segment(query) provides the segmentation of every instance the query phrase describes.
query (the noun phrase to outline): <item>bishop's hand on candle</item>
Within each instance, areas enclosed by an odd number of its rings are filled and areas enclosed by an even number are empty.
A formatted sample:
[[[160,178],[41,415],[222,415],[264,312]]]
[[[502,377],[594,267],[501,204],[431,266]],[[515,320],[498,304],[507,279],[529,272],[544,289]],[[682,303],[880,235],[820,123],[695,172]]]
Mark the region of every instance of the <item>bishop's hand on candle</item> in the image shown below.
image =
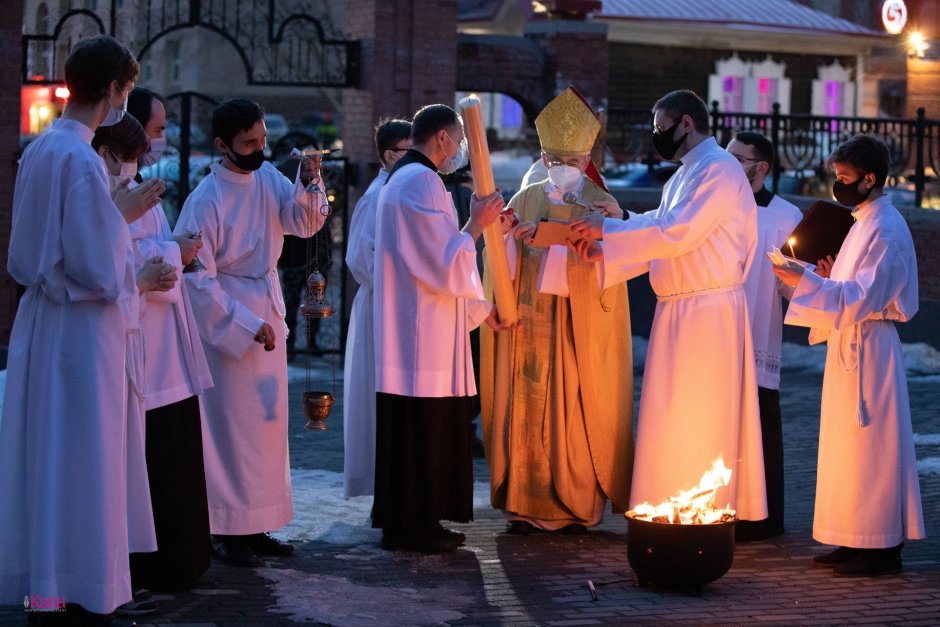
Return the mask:
[[[571,229],[577,233],[581,238],[600,239],[603,235],[603,223],[605,218],[603,214],[592,211],[586,213],[581,217],[570,222]]]

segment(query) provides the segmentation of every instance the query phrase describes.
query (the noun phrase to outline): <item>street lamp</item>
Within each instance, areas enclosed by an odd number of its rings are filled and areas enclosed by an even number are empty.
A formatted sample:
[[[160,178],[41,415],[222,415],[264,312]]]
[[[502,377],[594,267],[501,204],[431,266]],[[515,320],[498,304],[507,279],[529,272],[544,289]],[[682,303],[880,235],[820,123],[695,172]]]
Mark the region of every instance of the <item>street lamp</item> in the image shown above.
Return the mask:
[[[918,31],[913,31],[908,35],[907,48],[908,57],[924,58],[926,53],[930,46],[923,34]]]

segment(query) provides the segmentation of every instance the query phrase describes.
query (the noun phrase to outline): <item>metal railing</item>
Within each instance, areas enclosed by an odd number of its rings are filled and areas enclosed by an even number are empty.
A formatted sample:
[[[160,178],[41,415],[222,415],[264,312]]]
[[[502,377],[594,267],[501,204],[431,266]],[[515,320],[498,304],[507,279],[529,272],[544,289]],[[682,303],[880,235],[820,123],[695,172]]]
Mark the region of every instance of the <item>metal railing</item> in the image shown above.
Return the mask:
[[[787,170],[800,180],[813,175],[826,176],[826,158],[836,146],[855,134],[865,133],[884,138],[891,152],[890,183],[913,183],[915,203],[919,208],[922,204],[927,183],[939,176],[940,120],[926,118],[925,109],[919,108],[915,119],[901,119],[817,116],[805,114],[782,114],[778,103],[773,104],[773,112],[768,114],[727,112],[719,111],[718,102],[713,102],[710,112],[711,131],[720,145],[726,146],[737,131],[757,131],[766,135],[777,148],[777,158],[772,173],[774,188],[778,189],[781,176]],[[658,158],[651,144],[652,113],[647,110],[610,109],[607,113],[607,146],[618,162],[644,162],[652,169]]]

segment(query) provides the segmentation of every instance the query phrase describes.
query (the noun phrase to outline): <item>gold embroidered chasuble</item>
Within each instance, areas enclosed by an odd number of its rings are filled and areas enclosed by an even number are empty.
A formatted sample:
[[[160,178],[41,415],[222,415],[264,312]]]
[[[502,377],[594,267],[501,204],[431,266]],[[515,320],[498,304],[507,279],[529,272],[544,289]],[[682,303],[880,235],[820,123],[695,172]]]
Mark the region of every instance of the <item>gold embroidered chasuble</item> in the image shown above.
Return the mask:
[[[594,265],[581,262],[569,249],[567,263],[569,298],[538,292],[537,287],[544,250],[519,243],[514,284],[521,321],[518,328],[495,336],[487,326],[481,327],[481,365],[480,388],[485,446],[491,473],[491,501],[493,506],[528,518],[562,522],[591,522],[602,509],[605,497],[620,511],[628,507],[633,457],[633,389],[631,336],[626,283],[601,291]],[[525,188],[509,202],[521,221],[537,223],[542,218],[569,220],[581,216],[586,210],[578,205],[555,205],[548,201],[544,182]],[[582,199],[587,202],[614,199],[585,178]],[[484,276],[484,289],[493,294],[488,269]]]

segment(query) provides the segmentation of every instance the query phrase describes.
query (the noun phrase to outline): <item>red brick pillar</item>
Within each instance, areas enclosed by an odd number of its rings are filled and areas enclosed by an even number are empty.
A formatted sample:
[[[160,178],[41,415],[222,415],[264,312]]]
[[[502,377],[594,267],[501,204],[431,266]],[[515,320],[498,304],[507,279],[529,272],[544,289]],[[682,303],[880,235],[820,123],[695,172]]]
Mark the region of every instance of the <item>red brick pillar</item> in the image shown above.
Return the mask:
[[[457,3],[452,0],[359,0],[346,3],[346,31],[350,38],[361,42],[360,78],[358,87],[343,90],[343,151],[358,172],[350,188],[348,212],[352,209],[379,169],[379,162],[374,145],[374,126],[380,117],[402,117],[410,119],[416,110],[424,105],[438,103],[454,105],[456,78]],[[347,290],[348,302],[343,304],[348,310],[355,288]]]
[[[22,57],[23,2],[11,2],[5,9],[5,18],[0,21],[0,56],[4,61],[0,66],[0,346],[7,346],[16,308],[16,285],[6,270],[11,224],[13,192],[16,173],[16,164],[19,154],[20,97]]]

